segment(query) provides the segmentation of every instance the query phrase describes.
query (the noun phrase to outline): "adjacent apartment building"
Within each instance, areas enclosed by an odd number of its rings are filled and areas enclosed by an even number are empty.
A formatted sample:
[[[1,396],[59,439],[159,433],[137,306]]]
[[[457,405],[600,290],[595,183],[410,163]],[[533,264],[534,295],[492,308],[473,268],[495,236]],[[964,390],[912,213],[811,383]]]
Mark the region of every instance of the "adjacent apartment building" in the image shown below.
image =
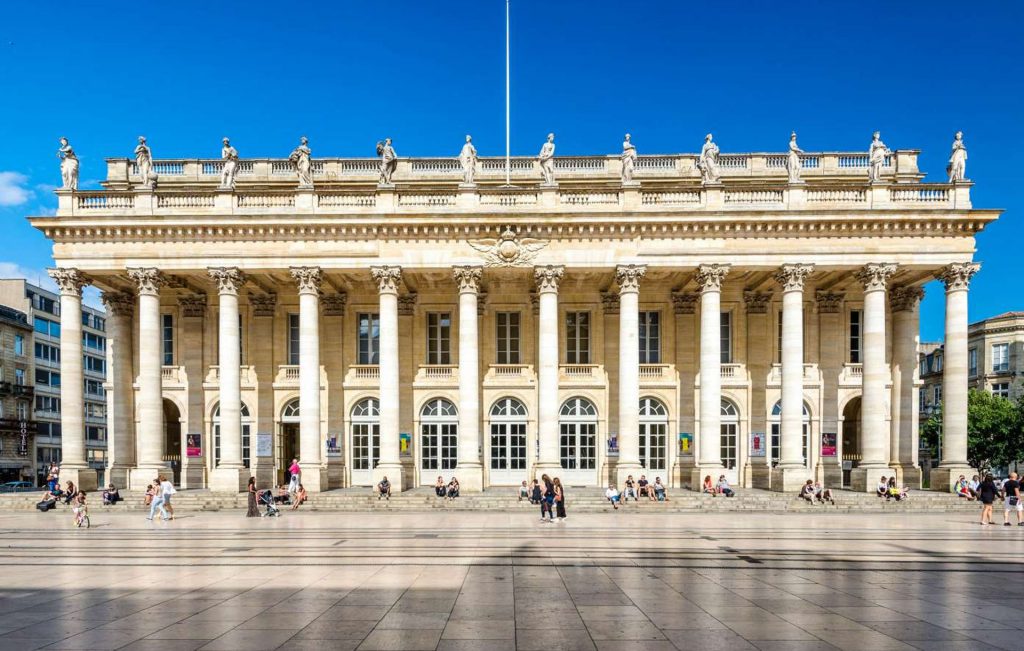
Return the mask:
[[[29,354],[32,329],[25,313],[0,305],[0,483],[23,480],[33,481],[34,473],[32,447],[35,436],[35,424],[32,417],[32,388],[30,380],[31,358]]]
[[[31,400],[29,416],[35,423],[34,453],[30,480],[42,485],[50,461],[61,461],[61,402],[60,343],[61,331],[59,295],[20,279],[0,279],[0,306],[6,306],[26,315],[30,328],[25,346],[27,395]],[[104,483],[107,445],[106,398],[106,319],[104,311],[83,305],[82,312],[85,429],[87,458],[89,465],[97,471],[99,481]]]

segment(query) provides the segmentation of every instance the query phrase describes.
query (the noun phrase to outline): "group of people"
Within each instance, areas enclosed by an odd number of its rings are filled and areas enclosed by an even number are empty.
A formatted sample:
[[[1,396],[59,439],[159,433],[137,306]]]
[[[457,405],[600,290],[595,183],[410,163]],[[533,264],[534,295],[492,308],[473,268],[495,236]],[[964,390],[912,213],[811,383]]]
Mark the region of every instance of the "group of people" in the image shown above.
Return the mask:
[[[440,498],[444,498],[448,500],[453,500],[459,496],[460,492],[460,484],[456,477],[452,476],[451,480],[446,483],[442,476],[438,476],[434,488],[436,496]]]
[[[713,496],[722,495],[726,497],[734,497],[736,492],[732,489],[726,476],[722,473],[719,477],[717,482],[713,482],[711,475],[707,475],[703,482],[701,492],[706,494],[710,494]]]
[[[801,488],[798,496],[810,503],[817,502],[823,504],[829,501],[834,507],[835,503],[833,494],[831,490],[824,487],[821,482],[815,481],[808,479]]]
[[[289,482],[287,486],[281,485],[275,488],[257,489],[255,477],[250,476],[247,486],[247,510],[246,517],[262,517],[259,508],[260,503],[268,503],[268,511],[277,511],[269,507],[276,504],[291,504],[291,510],[296,510],[308,500],[308,493],[301,481],[301,467],[297,459],[293,459],[288,469],[289,475]]]
[[[566,507],[565,490],[560,478],[556,477],[552,479],[548,474],[543,474],[540,480],[534,479],[531,487],[527,488],[527,482],[523,481],[520,489],[519,500],[528,499],[531,504],[539,505],[541,509],[541,523],[548,523],[557,521],[562,522],[567,518]]]
[[[898,502],[908,499],[909,495],[909,487],[898,484],[896,476],[887,477],[882,475],[876,488],[876,495],[880,498],[884,497],[888,501],[894,500]]]
[[[979,481],[979,477],[975,475],[969,483],[962,474],[954,486],[954,493],[970,501],[978,500],[982,503],[981,525],[992,525],[993,505],[997,498],[1004,499],[1004,526],[1011,526],[1011,512],[1015,512],[1017,525],[1024,526],[1024,503],[1021,498],[1021,483],[1017,474],[1013,471],[1006,480],[999,485],[991,474],[986,475],[984,480]]]
[[[628,502],[628,498],[633,498],[637,503],[642,496],[649,501],[668,501],[667,490],[660,477],[656,477],[653,483],[649,482],[645,475],[641,475],[639,480],[634,480],[633,475],[628,475],[621,493],[613,482],[605,492],[605,497],[612,505],[614,509],[618,509],[620,504]]]
[[[154,479],[152,484],[148,485],[144,499],[144,503],[150,506],[150,512],[146,519],[152,521],[159,509],[162,521],[174,520],[174,512],[172,504],[172,496],[177,492],[172,482],[167,479],[163,474]]]

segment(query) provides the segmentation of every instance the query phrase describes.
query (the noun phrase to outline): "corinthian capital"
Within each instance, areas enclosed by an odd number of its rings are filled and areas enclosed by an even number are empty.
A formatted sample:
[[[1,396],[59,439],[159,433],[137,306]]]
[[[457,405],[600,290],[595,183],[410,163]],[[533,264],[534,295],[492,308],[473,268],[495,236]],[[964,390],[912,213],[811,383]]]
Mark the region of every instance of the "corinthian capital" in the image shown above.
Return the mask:
[[[912,311],[925,294],[923,288],[915,286],[912,287],[898,286],[892,288],[889,293],[890,310],[894,312],[901,311]]]
[[[819,314],[838,314],[840,311],[841,304],[845,296],[843,293],[835,292],[824,290],[817,290],[815,297]]]
[[[77,269],[73,268],[54,268],[48,270],[48,274],[55,282],[58,286],[62,295],[81,297],[83,287],[89,284],[88,278]]]
[[[564,274],[564,266],[552,265],[539,266],[534,268],[535,278],[539,293],[557,293],[559,285]]]
[[[936,277],[944,283],[947,292],[965,290],[967,290],[971,279],[975,273],[979,271],[981,265],[971,262],[965,262],[963,263],[953,263],[943,268]]]
[[[459,286],[459,293],[478,293],[480,288],[480,282],[482,275],[482,267],[476,266],[455,266],[453,269],[453,275]]]
[[[377,284],[380,293],[397,293],[402,275],[402,267],[395,265],[390,266],[370,266],[371,276]]]
[[[167,279],[161,271],[155,268],[131,268],[127,270],[128,277],[136,283],[140,295],[158,295],[161,287],[167,284]]]
[[[720,291],[723,282],[732,265],[724,264],[707,264],[699,266],[696,280],[702,292],[713,291]]]
[[[765,293],[753,291],[744,291],[743,298],[747,314],[766,314],[768,305],[772,297],[771,293]]]
[[[625,293],[637,293],[639,290],[639,283],[646,273],[646,265],[627,264],[629,265],[620,265],[616,267],[616,280],[619,286],[620,294]]]
[[[209,268],[208,272],[211,278],[217,283],[219,293],[224,294],[237,295],[239,291],[246,281],[246,275],[235,267],[221,267],[217,268]]]
[[[696,305],[699,297],[697,293],[678,292],[672,291],[671,298],[673,303],[674,313],[678,315],[691,315],[696,313]]]
[[[321,267],[291,267],[290,272],[297,285],[300,294],[314,293],[318,296],[323,275]]]
[[[865,291],[883,291],[887,288],[888,281],[897,269],[897,265],[892,263],[869,263],[856,272],[855,276],[859,282],[863,285]]]
[[[105,307],[108,314],[114,317],[132,317],[134,311],[135,299],[132,295],[126,292],[103,292],[101,295],[101,300]]]
[[[797,291],[802,291],[807,277],[813,270],[813,265],[809,264],[784,264],[775,272],[774,277],[776,281],[782,288],[784,292]]]

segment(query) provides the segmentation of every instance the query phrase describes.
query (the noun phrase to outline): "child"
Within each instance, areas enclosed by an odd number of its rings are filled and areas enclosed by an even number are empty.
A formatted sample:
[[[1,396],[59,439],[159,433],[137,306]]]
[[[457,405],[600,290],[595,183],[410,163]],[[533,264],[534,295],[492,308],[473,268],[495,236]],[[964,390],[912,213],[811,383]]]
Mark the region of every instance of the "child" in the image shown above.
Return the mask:
[[[526,480],[523,480],[520,487],[519,492],[518,501],[522,501],[525,499],[529,499],[529,491],[528,486]]]
[[[84,491],[80,491],[72,498],[71,505],[75,526],[80,526],[82,519],[86,512],[86,494]]]
[[[534,479],[530,499],[530,503],[534,505],[539,505],[542,499],[542,493],[538,479]]]

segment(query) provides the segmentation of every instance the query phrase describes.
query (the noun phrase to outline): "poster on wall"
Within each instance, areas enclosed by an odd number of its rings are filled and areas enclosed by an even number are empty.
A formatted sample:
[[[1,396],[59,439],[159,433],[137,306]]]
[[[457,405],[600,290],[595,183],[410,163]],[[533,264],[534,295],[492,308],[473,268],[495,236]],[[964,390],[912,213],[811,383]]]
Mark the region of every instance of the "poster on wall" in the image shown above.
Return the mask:
[[[826,457],[833,457],[837,456],[837,433],[831,432],[822,432],[822,439],[821,456]]]
[[[326,443],[327,445],[327,452],[328,456],[340,456],[341,452],[339,445],[339,438],[337,434],[328,436]]]
[[[186,458],[196,458],[202,456],[202,438],[200,433],[189,433],[186,437]]]
[[[679,453],[685,455],[692,455],[692,449],[693,437],[692,433],[686,432],[681,432],[679,435]]]
[[[269,433],[257,433],[256,438],[257,443],[256,450],[256,457],[273,457],[273,448],[272,435]]]
[[[607,443],[608,445],[608,456],[618,456],[619,452],[618,439],[616,433],[610,433],[610,435]]]
[[[765,432],[751,432],[751,440],[750,457],[766,457],[766,446],[765,448],[766,437]]]
[[[400,440],[400,455],[409,455],[411,451],[411,434],[407,432],[403,432],[399,434]]]

